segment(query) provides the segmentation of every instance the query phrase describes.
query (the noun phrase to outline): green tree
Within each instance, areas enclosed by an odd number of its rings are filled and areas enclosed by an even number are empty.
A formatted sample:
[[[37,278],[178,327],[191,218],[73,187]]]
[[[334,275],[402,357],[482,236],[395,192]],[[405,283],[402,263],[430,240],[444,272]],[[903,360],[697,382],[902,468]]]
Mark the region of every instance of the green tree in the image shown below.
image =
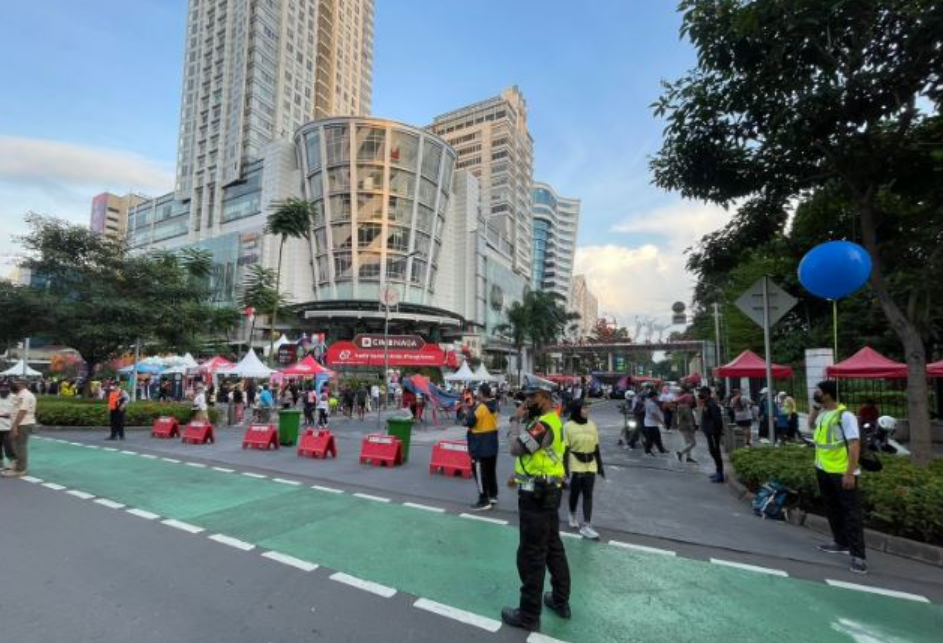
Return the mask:
[[[836,190],[853,208],[862,243],[872,256],[871,290],[903,347],[908,369],[908,411],[914,461],[925,464],[932,457],[925,363],[927,354],[916,320],[907,306],[907,294],[895,292],[889,283],[888,258],[878,230],[905,216],[909,206],[901,203],[901,185],[939,185],[943,176],[940,152],[940,104],[943,94],[939,70],[943,68],[943,5],[935,0],[883,0],[782,2],[777,0],[685,0],[679,5],[683,16],[682,32],[697,49],[698,67],[668,85],[654,107],[657,115],[667,118],[663,147],[651,162],[656,184],[688,197],[720,203],[743,202],[737,217],[745,228],[777,225],[784,219],[787,204],[822,189]],[[918,251],[924,259],[936,261],[937,244]],[[921,208],[940,216],[940,199]],[[938,199],[939,191],[923,190]]]
[[[507,322],[498,326],[496,330],[503,334],[509,334],[518,352],[518,379],[520,383],[523,349],[528,343],[536,356],[543,346],[556,343],[565,332],[567,327],[573,321],[579,318],[579,314],[567,312],[562,296],[552,292],[528,290],[525,294],[522,302],[513,302],[507,311]]]
[[[311,202],[295,198],[290,198],[275,205],[275,209],[268,215],[265,231],[266,233],[280,236],[279,250],[275,284],[276,291],[280,290],[280,280],[284,245],[289,238],[301,239],[310,237],[314,209]],[[272,308],[272,313],[270,321],[270,340],[269,351],[270,359],[275,359],[273,355],[275,324],[279,306],[279,298],[275,298]]]
[[[265,268],[259,264],[254,264],[249,267],[242,285],[242,290],[239,301],[241,307],[254,309],[255,311],[278,310],[289,304],[280,294],[276,286],[277,275],[275,270]],[[255,326],[256,315],[252,315],[248,337],[249,345],[252,345]]]
[[[506,315],[507,321],[496,326],[495,330],[497,334],[509,337],[514,345],[517,356],[518,375],[517,380],[519,385],[522,381],[523,350],[528,337],[530,324],[530,311],[523,303],[515,301],[507,308]]]

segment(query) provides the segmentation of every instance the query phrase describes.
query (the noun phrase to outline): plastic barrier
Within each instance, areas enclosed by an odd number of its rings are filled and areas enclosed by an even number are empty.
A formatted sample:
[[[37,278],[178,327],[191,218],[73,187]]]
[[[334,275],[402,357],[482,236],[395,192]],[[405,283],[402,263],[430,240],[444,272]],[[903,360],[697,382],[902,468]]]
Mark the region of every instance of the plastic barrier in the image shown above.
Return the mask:
[[[154,421],[152,428],[151,436],[156,438],[165,439],[177,438],[180,437],[180,433],[178,420],[175,417],[161,416]]]
[[[215,435],[212,423],[201,421],[191,421],[186,427],[182,437],[182,442],[186,444],[200,444],[215,443]]]
[[[429,467],[430,474],[439,473],[448,476],[460,475],[465,478],[470,478],[472,474],[472,462],[468,450],[467,443],[463,441],[453,441],[443,440],[434,445]]]
[[[367,435],[363,438],[359,460],[361,464],[368,462],[375,466],[394,466],[402,464],[402,443],[397,437],[376,433]]]
[[[320,430],[308,429],[302,434],[297,451],[297,456],[325,459],[329,453],[333,458],[337,458],[337,450],[334,435],[328,430]]]
[[[243,449],[250,447],[267,450],[271,448],[279,449],[278,430],[274,424],[251,424],[245,432],[242,444]]]

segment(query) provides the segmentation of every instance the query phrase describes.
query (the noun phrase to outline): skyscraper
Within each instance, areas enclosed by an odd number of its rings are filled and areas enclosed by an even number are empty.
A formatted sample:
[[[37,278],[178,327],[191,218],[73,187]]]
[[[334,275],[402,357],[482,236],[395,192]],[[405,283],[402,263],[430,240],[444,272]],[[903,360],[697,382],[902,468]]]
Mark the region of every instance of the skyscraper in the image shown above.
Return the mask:
[[[116,195],[108,192],[104,192],[93,197],[90,221],[90,227],[93,231],[115,238],[122,239],[126,236],[128,228],[128,210],[144,201],[145,197],[135,194],[127,194],[123,196]]]
[[[480,182],[482,214],[487,224],[487,234],[490,242],[513,257],[513,270],[529,280],[531,271],[533,148],[533,140],[528,131],[526,101],[517,86],[503,90],[500,95],[436,117],[430,129],[445,140],[455,149],[458,156],[457,169],[467,169]]]
[[[582,338],[591,337],[599,316],[597,298],[590,290],[584,275],[575,275],[572,280],[571,311],[575,312],[580,315],[578,337]]]
[[[372,83],[374,0],[189,0],[175,192],[176,200],[189,203],[189,240],[212,238],[219,233],[223,188],[243,180],[246,167],[263,156],[263,149],[273,140],[290,140],[299,125],[324,116],[369,114]]]
[[[570,297],[572,286],[572,273],[580,210],[580,200],[559,196],[550,185],[543,183],[535,183],[533,189],[533,226],[531,287],[535,290],[553,291],[565,299]]]

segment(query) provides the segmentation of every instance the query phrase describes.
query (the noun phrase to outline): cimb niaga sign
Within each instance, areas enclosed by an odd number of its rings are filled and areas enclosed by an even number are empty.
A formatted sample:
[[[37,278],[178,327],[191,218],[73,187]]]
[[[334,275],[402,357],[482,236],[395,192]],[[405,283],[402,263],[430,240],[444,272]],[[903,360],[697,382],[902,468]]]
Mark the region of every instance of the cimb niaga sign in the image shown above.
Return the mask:
[[[420,336],[412,335],[391,335],[387,337],[383,335],[363,334],[358,334],[353,340],[358,349],[379,349],[420,350],[425,346],[425,342]]]

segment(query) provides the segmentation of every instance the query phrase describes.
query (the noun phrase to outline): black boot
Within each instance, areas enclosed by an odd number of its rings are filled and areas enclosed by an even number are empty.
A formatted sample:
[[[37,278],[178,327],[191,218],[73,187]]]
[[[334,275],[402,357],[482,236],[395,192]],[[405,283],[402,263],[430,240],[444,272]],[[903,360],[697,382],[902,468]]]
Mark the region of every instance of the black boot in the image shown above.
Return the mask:
[[[543,596],[543,601],[546,606],[562,618],[567,619],[571,618],[571,610],[568,602],[560,603],[554,600],[553,593],[551,592],[546,592]]]
[[[509,626],[520,628],[530,631],[537,631],[539,628],[539,618],[529,619],[518,609],[510,607],[502,608],[501,617],[502,621]]]

